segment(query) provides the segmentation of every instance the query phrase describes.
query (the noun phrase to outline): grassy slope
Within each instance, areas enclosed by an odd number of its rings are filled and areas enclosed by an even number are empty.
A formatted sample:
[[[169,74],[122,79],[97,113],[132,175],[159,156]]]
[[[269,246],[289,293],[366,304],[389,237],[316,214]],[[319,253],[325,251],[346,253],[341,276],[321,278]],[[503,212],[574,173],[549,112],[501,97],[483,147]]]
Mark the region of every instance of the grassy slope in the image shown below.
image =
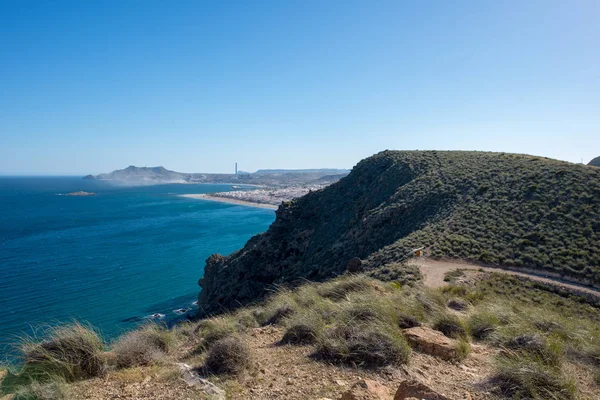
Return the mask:
[[[377,267],[400,260],[412,247],[427,246],[432,256],[458,258],[551,271],[600,283],[600,169],[537,157],[502,153],[415,151],[385,151],[360,162],[347,177],[323,190],[305,196],[281,207],[276,220],[267,232],[250,240],[244,249],[224,258],[214,257],[207,262],[200,302],[209,312],[236,306],[263,296],[271,285],[301,279],[324,280],[343,272],[350,258],[359,257],[370,267]]]
[[[49,374],[26,379],[27,368],[12,379],[19,384],[11,388],[2,382],[0,390],[27,393],[46,391],[56,393],[51,397],[20,397],[16,398],[57,399],[62,392],[66,398],[109,398],[117,394],[122,398],[157,398],[156,392],[166,399],[191,398],[199,394],[182,382],[176,362],[184,362],[198,368],[199,373],[227,390],[229,398],[251,398],[259,393],[285,398],[338,398],[345,389],[344,385],[323,385],[346,378],[350,384],[363,376],[378,380],[394,391],[407,370],[419,376],[429,374],[431,379],[424,379],[436,389],[458,399],[468,391],[473,399],[490,399],[489,391],[503,398],[565,399],[596,398],[600,392],[600,348],[598,344],[600,312],[583,298],[554,292],[553,288],[511,277],[467,271],[473,277],[464,285],[453,284],[441,289],[426,289],[418,285],[402,286],[395,282],[384,282],[361,275],[341,277],[322,284],[308,284],[294,290],[279,290],[261,304],[200,322],[182,324],[169,331],[150,326],[128,333],[105,351],[98,350],[96,354],[104,363],[103,373],[97,377],[80,375],[66,382],[56,374],[59,363],[41,363],[26,352],[23,357],[30,362],[29,367],[44,368]],[[409,348],[401,330],[409,322],[446,330],[449,325],[458,328],[457,349],[461,349],[455,360],[445,360],[424,355]],[[70,341],[61,352],[49,355],[50,359],[88,360],[88,355],[80,352],[80,342]],[[54,340],[82,332],[62,329],[53,336]],[[465,305],[461,312],[453,311],[447,305],[459,302]],[[32,343],[26,348],[34,348],[40,344]],[[478,372],[466,375],[465,370]]]

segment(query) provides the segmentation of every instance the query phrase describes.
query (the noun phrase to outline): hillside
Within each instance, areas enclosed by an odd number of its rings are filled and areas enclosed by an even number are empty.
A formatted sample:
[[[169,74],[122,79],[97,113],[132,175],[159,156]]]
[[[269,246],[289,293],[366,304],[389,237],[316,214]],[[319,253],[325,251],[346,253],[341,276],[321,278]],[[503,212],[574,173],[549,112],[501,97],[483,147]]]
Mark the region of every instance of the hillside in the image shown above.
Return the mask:
[[[588,164],[588,165],[598,167],[600,167],[600,156],[591,160]]]
[[[386,266],[402,259],[412,248],[426,246],[430,256],[466,259],[507,266],[531,268],[600,283],[600,171],[583,166],[544,158],[504,153],[419,151],[384,151],[360,162],[347,177],[326,188],[280,206],[276,220],[266,233],[251,238],[244,248],[226,257],[214,255],[207,260],[199,301],[202,308],[209,314],[262,298],[274,284],[292,283],[302,279],[325,280],[343,272],[351,258],[359,257],[367,270]]]

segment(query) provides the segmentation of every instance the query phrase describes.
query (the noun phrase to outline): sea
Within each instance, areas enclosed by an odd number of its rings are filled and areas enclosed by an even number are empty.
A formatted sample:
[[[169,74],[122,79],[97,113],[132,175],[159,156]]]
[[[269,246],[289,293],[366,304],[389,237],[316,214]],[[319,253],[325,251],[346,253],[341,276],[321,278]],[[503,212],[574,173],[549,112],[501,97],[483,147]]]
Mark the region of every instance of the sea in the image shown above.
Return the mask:
[[[101,181],[85,180],[80,177],[0,177],[0,353],[9,358],[14,341],[23,336],[41,336],[48,326],[77,320],[92,324],[109,341],[125,331],[145,322],[154,321],[169,324],[193,314],[197,310],[198,280],[202,275],[206,259],[213,253],[229,254],[241,248],[250,237],[266,230],[276,217],[273,210],[179,197],[183,194],[236,190],[230,185],[188,184],[171,184],[130,187],[119,187]],[[96,196],[65,196],[76,191],[94,192]]]

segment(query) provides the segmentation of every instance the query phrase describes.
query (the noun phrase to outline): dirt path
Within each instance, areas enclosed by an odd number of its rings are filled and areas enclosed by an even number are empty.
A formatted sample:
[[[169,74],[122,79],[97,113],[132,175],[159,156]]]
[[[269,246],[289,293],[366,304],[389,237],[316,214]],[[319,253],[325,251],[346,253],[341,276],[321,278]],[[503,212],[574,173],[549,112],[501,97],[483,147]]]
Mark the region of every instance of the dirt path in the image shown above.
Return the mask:
[[[489,272],[494,272],[523,277],[536,281],[560,286],[578,292],[588,293],[600,297],[600,290],[590,287],[562,281],[557,278],[545,277],[537,275],[509,270],[500,268],[484,267],[459,261],[440,261],[423,258],[419,258],[414,261],[419,266],[424,278],[424,284],[429,287],[439,287],[447,284],[444,280],[445,274],[456,269],[483,270]]]

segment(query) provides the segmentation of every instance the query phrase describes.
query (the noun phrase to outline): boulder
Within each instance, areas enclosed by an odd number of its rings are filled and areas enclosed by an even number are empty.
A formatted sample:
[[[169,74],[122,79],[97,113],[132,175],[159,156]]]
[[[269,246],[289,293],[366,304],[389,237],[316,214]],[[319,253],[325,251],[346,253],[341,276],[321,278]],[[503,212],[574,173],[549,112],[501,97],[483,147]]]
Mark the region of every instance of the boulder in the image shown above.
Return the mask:
[[[342,394],[341,400],[390,400],[390,395],[388,389],[384,386],[377,382],[369,379],[364,379],[357,382],[347,391]]]
[[[188,365],[183,363],[178,364],[183,379],[187,384],[189,386],[193,386],[199,389],[204,394],[207,399],[216,400],[226,400],[226,392],[222,389],[215,385],[209,381],[200,377],[197,373],[192,367]]]
[[[423,400],[450,400],[445,396],[436,392],[424,384],[415,380],[406,380],[401,382],[395,395],[393,400],[402,400],[412,398]]]
[[[447,337],[442,333],[427,327],[416,327],[404,330],[403,333],[410,344],[417,349],[427,354],[449,360],[457,357],[457,345],[456,341]]]
[[[352,273],[357,273],[361,271],[362,269],[362,262],[359,258],[355,257],[351,259],[350,259],[347,265],[347,272]]]

